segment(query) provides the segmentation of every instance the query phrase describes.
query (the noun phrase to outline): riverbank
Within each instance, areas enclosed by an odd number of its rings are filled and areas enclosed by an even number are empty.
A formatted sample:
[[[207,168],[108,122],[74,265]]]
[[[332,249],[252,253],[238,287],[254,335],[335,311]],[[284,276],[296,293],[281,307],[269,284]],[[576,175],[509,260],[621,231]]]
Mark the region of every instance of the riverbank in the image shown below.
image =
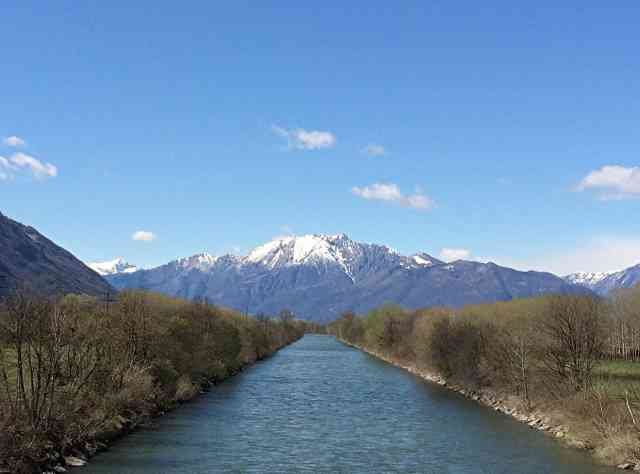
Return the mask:
[[[73,296],[52,300],[20,293],[9,299],[0,311],[0,473],[29,474],[44,472],[65,472],[67,467],[79,467],[110,443],[183,403],[301,337],[305,331],[305,323],[293,320],[288,314],[277,318],[258,320],[224,308],[137,291],[118,294],[118,301],[106,307],[95,299]]]
[[[134,431],[148,427],[153,420],[177,409],[182,405],[192,401],[221,383],[242,372],[246,369],[273,356],[280,350],[298,341],[303,336],[301,335],[287,342],[270,353],[260,357],[254,361],[242,365],[232,372],[223,377],[205,381],[198,387],[185,393],[180,400],[173,401],[170,405],[159,406],[150,411],[130,414],[129,417],[119,416],[115,417],[110,426],[102,432],[96,433],[95,438],[66,449],[64,454],[52,447],[45,462],[35,467],[38,471],[44,474],[65,473],[70,468],[86,466],[90,459],[100,453],[109,449],[111,445]],[[0,473],[8,473],[12,471],[4,471],[0,468]]]
[[[451,390],[486,407],[511,417],[516,420],[544,433],[569,447],[592,452],[596,447],[588,440],[573,432],[570,427],[559,422],[551,414],[539,409],[526,410],[519,399],[484,388],[472,390],[460,385],[447,382],[442,376],[428,370],[419,368],[415,365],[395,359],[384,354],[350,342],[337,338],[341,343],[359,350],[399,368],[403,369],[423,379]],[[624,470],[633,470],[640,471],[640,464],[625,461],[614,463],[615,467]]]

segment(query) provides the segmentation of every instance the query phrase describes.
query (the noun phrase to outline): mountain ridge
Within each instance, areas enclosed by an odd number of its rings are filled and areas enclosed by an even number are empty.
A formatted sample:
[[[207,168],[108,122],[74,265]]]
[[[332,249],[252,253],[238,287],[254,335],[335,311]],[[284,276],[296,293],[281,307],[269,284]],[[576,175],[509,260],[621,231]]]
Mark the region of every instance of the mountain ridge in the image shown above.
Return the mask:
[[[471,262],[462,260],[446,263],[426,253],[404,256],[387,246],[353,241],[345,234],[309,234],[296,237],[292,236],[280,237],[257,247],[244,256],[225,255],[208,259],[206,266],[184,264],[197,256],[176,260],[155,268],[132,273],[107,276],[108,280],[117,288],[140,288],[191,299],[204,299],[247,312],[273,314],[286,307],[308,320],[328,321],[349,310],[363,312],[389,301],[413,308],[437,305],[460,306],[465,304],[487,302],[548,293],[590,293],[588,289],[566,282],[553,274],[541,272],[522,272],[490,263]]]
[[[13,220],[0,213],[0,296],[6,296],[22,286],[46,295],[60,295],[70,293],[86,294],[93,296],[100,296],[113,291],[112,287],[98,274],[87,266],[68,251],[54,243],[32,227]]]
[[[570,281],[581,285],[593,291],[598,295],[605,296],[617,290],[621,289],[630,288],[640,283],[640,263],[617,272],[587,273],[588,272],[570,274],[564,277],[565,281]]]

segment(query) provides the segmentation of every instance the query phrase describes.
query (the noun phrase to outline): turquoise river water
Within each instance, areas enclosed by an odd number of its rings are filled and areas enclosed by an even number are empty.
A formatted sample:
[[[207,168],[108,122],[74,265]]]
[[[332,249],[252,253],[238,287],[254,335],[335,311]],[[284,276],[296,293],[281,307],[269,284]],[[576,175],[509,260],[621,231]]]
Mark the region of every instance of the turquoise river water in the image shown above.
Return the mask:
[[[565,447],[541,433],[439,386],[427,382],[327,336],[306,336],[299,341],[214,388],[199,398],[156,420],[152,428],[137,431],[117,442],[108,451],[93,458],[81,474],[176,474],[233,473],[441,473],[612,474],[618,470],[595,465],[587,453]]]

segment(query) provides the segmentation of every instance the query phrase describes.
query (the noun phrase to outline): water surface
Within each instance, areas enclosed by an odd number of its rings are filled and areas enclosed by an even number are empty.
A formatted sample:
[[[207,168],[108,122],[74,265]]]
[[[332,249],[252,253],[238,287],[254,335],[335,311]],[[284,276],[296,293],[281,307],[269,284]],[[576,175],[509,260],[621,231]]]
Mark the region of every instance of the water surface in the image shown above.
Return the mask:
[[[198,474],[222,472],[237,473],[509,473],[541,474],[550,473],[595,474],[616,473],[615,469],[595,465],[586,453],[565,447],[541,433],[439,386],[432,384],[326,336],[306,336],[301,340],[217,387],[196,400],[157,420],[154,427],[136,432],[119,441],[107,452],[95,457],[82,474]]]

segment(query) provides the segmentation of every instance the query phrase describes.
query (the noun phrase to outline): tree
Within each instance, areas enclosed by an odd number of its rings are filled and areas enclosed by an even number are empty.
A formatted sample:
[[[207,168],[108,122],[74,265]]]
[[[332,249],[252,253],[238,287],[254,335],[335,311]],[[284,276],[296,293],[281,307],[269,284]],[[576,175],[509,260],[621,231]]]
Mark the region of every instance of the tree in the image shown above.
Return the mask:
[[[594,366],[604,347],[604,337],[602,311],[602,304],[597,298],[581,296],[554,296],[549,299],[548,307],[543,316],[538,319],[537,328],[542,339],[541,344],[541,359],[550,376],[561,385],[568,384],[573,390],[578,392],[587,388],[591,385]]]

